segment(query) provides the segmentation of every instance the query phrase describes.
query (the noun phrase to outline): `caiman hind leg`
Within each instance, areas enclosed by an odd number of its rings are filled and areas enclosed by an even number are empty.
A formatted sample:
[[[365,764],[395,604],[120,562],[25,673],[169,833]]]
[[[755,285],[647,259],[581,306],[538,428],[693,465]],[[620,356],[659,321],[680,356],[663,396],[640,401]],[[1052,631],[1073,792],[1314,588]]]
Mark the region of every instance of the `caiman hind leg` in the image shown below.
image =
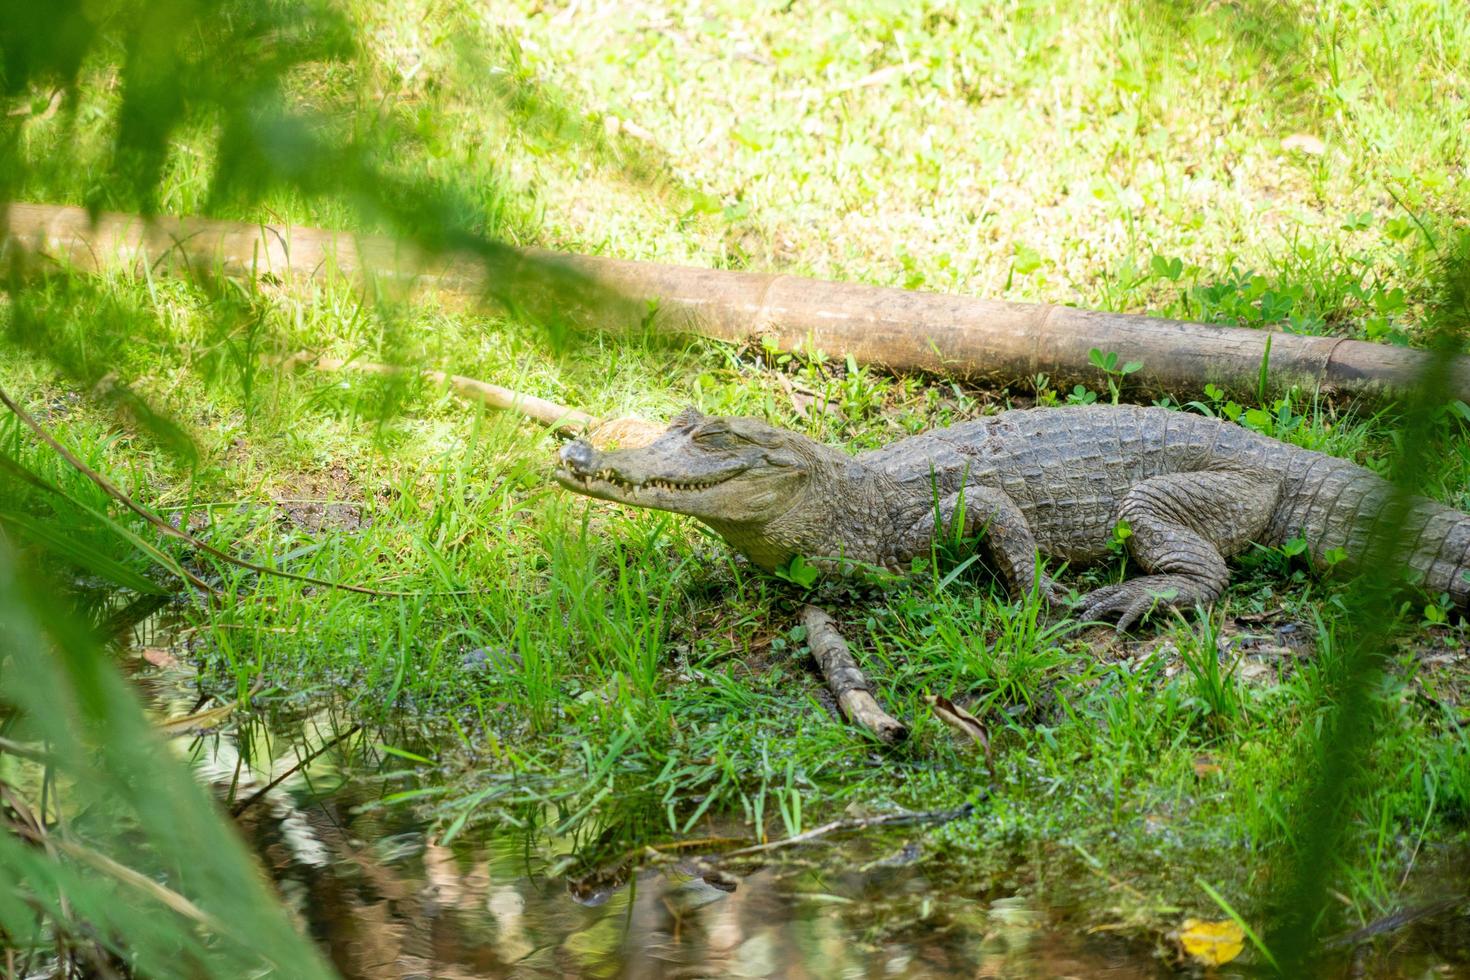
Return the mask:
[[[955,520],[962,519],[961,537],[983,534],[983,545],[1012,598],[1025,596],[1034,586],[1052,606],[1067,602],[1067,594],[1039,569],[1037,543],[1021,510],[1007,495],[995,490],[972,487],[940,500],[938,506],[941,533],[947,536],[955,535]],[[936,529],[934,515],[930,514],[916,524],[910,533],[911,555],[926,552],[933,540]]]
[[[1133,532],[1127,540],[1130,552],[1149,574],[1092,591],[1082,597],[1078,619],[1083,622],[1115,616],[1121,632],[1157,607],[1185,609],[1211,603],[1222,594],[1229,580],[1225,559],[1241,550],[1265,530],[1275,510],[1280,491],[1280,479],[1269,475],[1228,472],[1196,472],[1155,477],[1135,485],[1123,499],[1118,516]]]

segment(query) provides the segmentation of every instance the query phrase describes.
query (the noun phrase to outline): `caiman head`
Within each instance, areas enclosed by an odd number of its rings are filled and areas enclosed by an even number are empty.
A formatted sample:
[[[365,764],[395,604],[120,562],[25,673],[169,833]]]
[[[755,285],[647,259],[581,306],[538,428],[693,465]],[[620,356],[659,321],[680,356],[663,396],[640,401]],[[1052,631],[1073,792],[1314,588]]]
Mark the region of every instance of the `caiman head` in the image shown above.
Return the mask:
[[[782,519],[814,502],[834,463],[840,465],[844,455],[800,435],[747,417],[707,417],[691,408],[681,413],[659,437],[646,447],[601,451],[580,440],[563,446],[554,476],[561,485],[580,494],[625,504],[691,515],[707,524],[758,564],[770,568],[780,565],[800,544],[782,539]],[[803,527],[809,522],[798,520],[790,523]]]

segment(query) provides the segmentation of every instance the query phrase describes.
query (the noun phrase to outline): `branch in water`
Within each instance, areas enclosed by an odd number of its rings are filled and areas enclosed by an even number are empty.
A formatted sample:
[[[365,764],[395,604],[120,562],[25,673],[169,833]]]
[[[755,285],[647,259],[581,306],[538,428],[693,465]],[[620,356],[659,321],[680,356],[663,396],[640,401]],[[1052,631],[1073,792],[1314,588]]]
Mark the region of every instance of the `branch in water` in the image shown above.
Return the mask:
[[[973,804],[967,803],[955,808],[938,810],[884,814],[870,817],[852,818],[834,821],[790,837],[715,855],[716,860],[749,856],[803,844],[831,834],[884,826],[910,824],[941,824],[970,817],[975,809]]]

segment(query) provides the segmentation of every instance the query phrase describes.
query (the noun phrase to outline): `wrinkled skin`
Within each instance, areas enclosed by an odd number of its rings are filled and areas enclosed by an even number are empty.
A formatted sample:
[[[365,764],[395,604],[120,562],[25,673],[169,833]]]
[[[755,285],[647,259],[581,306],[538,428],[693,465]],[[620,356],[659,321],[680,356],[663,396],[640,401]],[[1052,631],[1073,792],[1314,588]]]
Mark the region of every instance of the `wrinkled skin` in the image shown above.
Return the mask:
[[[1034,588],[1054,602],[1063,594],[1040,569],[1038,555],[1079,564],[1106,555],[1120,521],[1128,525],[1127,548],[1147,574],[1083,595],[1079,619],[1115,618],[1122,630],[1156,608],[1188,608],[1213,602],[1229,583],[1226,559],[1254,543],[1273,547],[1300,536],[1318,561],[1335,548],[1360,557],[1389,488],[1382,478],[1349,462],[1287,445],[1230,423],[1164,409],[1117,406],[1087,406],[1007,412],[915,436],[855,457],[753,419],[706,417],[691,409],[681,414],[657,440],[645,448],[601,452],[579,441],[562,448],[556,478],[565,488],[599,499],[693,515],[761,567],[772,571],[798,555],[821,566],[843,568],[856,562],[904,572],[913,558],[930,554],[939,534],[950,540],[981,535],[993,564],[1014,596]],[[1428,589],[1447,593],[1462,611],[1470,607],[1470,516],[1421,498],[1413,505],[1403,559]]]

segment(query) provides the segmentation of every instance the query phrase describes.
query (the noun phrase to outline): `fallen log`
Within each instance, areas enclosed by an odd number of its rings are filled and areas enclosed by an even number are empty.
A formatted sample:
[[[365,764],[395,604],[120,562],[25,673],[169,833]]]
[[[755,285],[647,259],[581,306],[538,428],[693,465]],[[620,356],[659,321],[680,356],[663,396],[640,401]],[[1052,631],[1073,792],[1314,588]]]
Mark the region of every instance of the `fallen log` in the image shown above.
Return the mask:
[[[844,715],[851,721],[871,731],[882,741],[891,744],[904,740],[908,734],[907,727],[887,714],[872,695],[870,684],[852,656],[832,617],[826,611],[806,603],[800,608],[799,618],[806,631],[807,643]]]
[[[1103,381],[1088,355],[1095,348],[1144,365],[1127,379],[1127,395],[1193,397],[1209,382],[1235,394],[1254,395],[1262,378],[1271,393],[1294,386],[1331,395],[1376,401],[1412,385],[1432,356],[1422,351],[1333,337],[1318,337],[1120,314],[745,272],[703,269],[495,246],[475,255],[426,255],[393,239],[262,224],[104,214],[94,220],[80,208],[15,203],[7,208],[0,251],[92,269],[114,267],[277,279],[339,277],[378,288],[421,290],[514,308],[588,327],[619,329],[647,321],[654,330],[702,336],[739,344],[763,340],[785,350],[811,349],[898,371],[925,371],[998,386],[1029,383],[1043,373],[1057,386]],[[1470,401],[1470,358],[1460,356],[1451,370],[1450,393]]]

